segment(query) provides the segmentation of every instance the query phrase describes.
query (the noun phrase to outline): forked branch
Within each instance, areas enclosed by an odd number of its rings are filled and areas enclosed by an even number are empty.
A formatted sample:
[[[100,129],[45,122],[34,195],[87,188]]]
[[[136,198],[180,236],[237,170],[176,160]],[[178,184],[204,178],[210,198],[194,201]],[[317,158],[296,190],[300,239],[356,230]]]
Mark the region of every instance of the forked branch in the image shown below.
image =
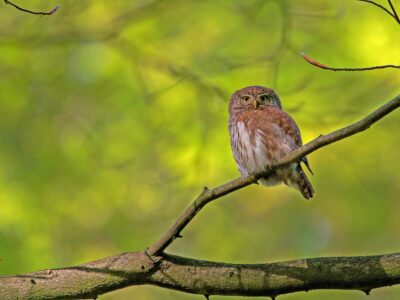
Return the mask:
[[[400,95],[399,95],[369,114],[365,117],[357,122],[331,133],[325,135],[321,135],[315,139],[299,148],[291,153],[278,164],[271,166],[270,170],[265,173],[238,178],[215,188],[211,189],[204,188],[203,192],[194,201],[182,214],[167,232],[157,241],[146,250],[149,255],[160,255],[175,238],[179,236],[181,232],[186,226],[206,204],[232,192],[254,183],[261,177],[266,176],[275,169],[289,164],[315,151],[320,148],[348,137],[365,130],[400,106]]]

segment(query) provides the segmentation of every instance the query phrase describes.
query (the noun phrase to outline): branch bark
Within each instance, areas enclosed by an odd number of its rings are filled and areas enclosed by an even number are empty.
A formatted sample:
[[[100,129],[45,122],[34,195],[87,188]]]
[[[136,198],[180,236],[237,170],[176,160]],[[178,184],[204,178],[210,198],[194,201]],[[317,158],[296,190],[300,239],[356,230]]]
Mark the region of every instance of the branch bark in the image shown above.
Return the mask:
[[[368,294],[371,289],[400,283],[400,253],[384,255],[371,256],[314,258],[273,263],[255,264],[232,264],[197,260],[165,254],[159,257],[149,257],[143,252],[133,252],[107,258],[74,267],[35,272],[30,274],[0,277],[0,299],[38,300],[43,299],[93,299],[102,294],[129,286],[147,284],[194,294],[215,295],[265,296],[275,297],[282,294],[319,289],[334,289],[357,290],[363,291]]]
[[[203,207],[208,203],[232,192],[254,183],[261,177],[269,175],[274,169],[285,166],[315,151],[320,148],[358,133],[365,130],[400,106],[400,95],[399,95],[369,114],[365,117],[357,122],[343,128],[335,131],[326,135],[321,135],[315,139],[292,152],[278,164],[270,166],[270,169],[261,174],[256,174],[245,177],[238,178],[213,189],[204,188],[203,192],[193,202],[181,215],[167,232],[157,241],[146,250],[149,255],[159,255],[173,242],[176,237],[179,237],[181,232]]]

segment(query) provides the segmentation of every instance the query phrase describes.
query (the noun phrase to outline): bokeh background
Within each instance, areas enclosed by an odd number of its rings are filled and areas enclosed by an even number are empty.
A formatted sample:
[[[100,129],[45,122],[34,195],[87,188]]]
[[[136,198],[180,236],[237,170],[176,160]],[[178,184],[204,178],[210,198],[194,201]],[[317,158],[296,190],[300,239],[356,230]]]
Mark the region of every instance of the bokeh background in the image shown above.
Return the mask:
[[[4,3],[0,4],[0,223],[0,274],[5,275],[77,264],[128,251],[143,249],[159,237],[205,185],[212,187],[237,177],[238,173],[230,151],[227,124],[228,98],[233,91],[248,85],[265,85],[278,90],[285,108],[299,124],[305,142],[355,121],[399,93],[400,72],[393,69],[352,73],[324,71],[309,65],[298,55],[302,51],[328,65],[353,67],[400,62],[400,26],[384,12],[369,4],[347,0],[273,0],[169,1],[155,0],[129,1],[82,0],[61,2],[61,9],[52,16],[42,17],[25,14]],[[242,263],[268,262],[306,257],[375,254],[400,251],[400,188],[399,131],[400,113],[396,111],[367,131],[313,153],[309,157],[315,175],[311,179],[316,191],[315,199],[304,201],[298,192],[283,186],[268,189],[257,186],[248,187],[207,206],[167,251],[171,253],[201,259]],[[134,299],[197,299],[201,297],[149,286],[137,286],[100,297],[105,300]],[[365,299],[366,295],[357,291],[313,291],[282,296],[282,299]],[[375,289],[368,299],[396,299],[400,297],[400,287]],[[15,1],[16,4],[35,10],[49,10],[57,1],[40,0]],[[400,0],[393,3],[400,9]]]

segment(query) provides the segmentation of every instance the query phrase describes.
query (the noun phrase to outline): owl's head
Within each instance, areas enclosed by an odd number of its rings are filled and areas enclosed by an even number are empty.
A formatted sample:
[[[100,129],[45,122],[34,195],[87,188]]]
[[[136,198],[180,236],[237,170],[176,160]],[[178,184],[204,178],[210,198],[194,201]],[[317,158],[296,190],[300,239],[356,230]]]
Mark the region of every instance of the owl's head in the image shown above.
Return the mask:
[[[282,109],[282,105],[278,96],[272,89],[260,86],[250,86],[241,89],[232,94],[230,101],[229,110],[230,114],[237,113],[244,111],[252,110],[263,109],[270,106]]]

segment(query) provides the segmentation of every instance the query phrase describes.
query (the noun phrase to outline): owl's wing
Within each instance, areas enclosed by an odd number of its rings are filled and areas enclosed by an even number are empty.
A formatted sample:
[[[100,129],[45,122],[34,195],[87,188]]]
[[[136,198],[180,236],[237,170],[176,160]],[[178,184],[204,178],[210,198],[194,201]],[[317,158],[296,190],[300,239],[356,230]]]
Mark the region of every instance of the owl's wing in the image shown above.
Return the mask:
[[[302,140],[299,128],[293,119],[285,112],[277,108],[273,107],[268,107],[262,111],[263,113],[263,123],[273,124],[275,128],[277,134],[279,134],[279,138],[285,142],[292,150],[296,149],[302,145]]]
[[[284,132],[286,136],[290,137],[293,141],[295,145],[295,148],[302,146],[302,140],[300,131],[297,125],[293,119],[285,112],[284,112],[280,110],[275,112],[274,117],[276,121],[276,122]]]
[[[290,115],[283,111],[278,109],[272,109],[269,111],[269,115],[273,118],[274,123],[276,123],[284,133],[287,139],[291,140],[293,146],[292,150],[299,148],[303,145],[300,131],[297,125],[294,120],[290,116]],[[308,161],[307,157],[302,157],[299,161],[303,162],[312,175],[313,174]]]

